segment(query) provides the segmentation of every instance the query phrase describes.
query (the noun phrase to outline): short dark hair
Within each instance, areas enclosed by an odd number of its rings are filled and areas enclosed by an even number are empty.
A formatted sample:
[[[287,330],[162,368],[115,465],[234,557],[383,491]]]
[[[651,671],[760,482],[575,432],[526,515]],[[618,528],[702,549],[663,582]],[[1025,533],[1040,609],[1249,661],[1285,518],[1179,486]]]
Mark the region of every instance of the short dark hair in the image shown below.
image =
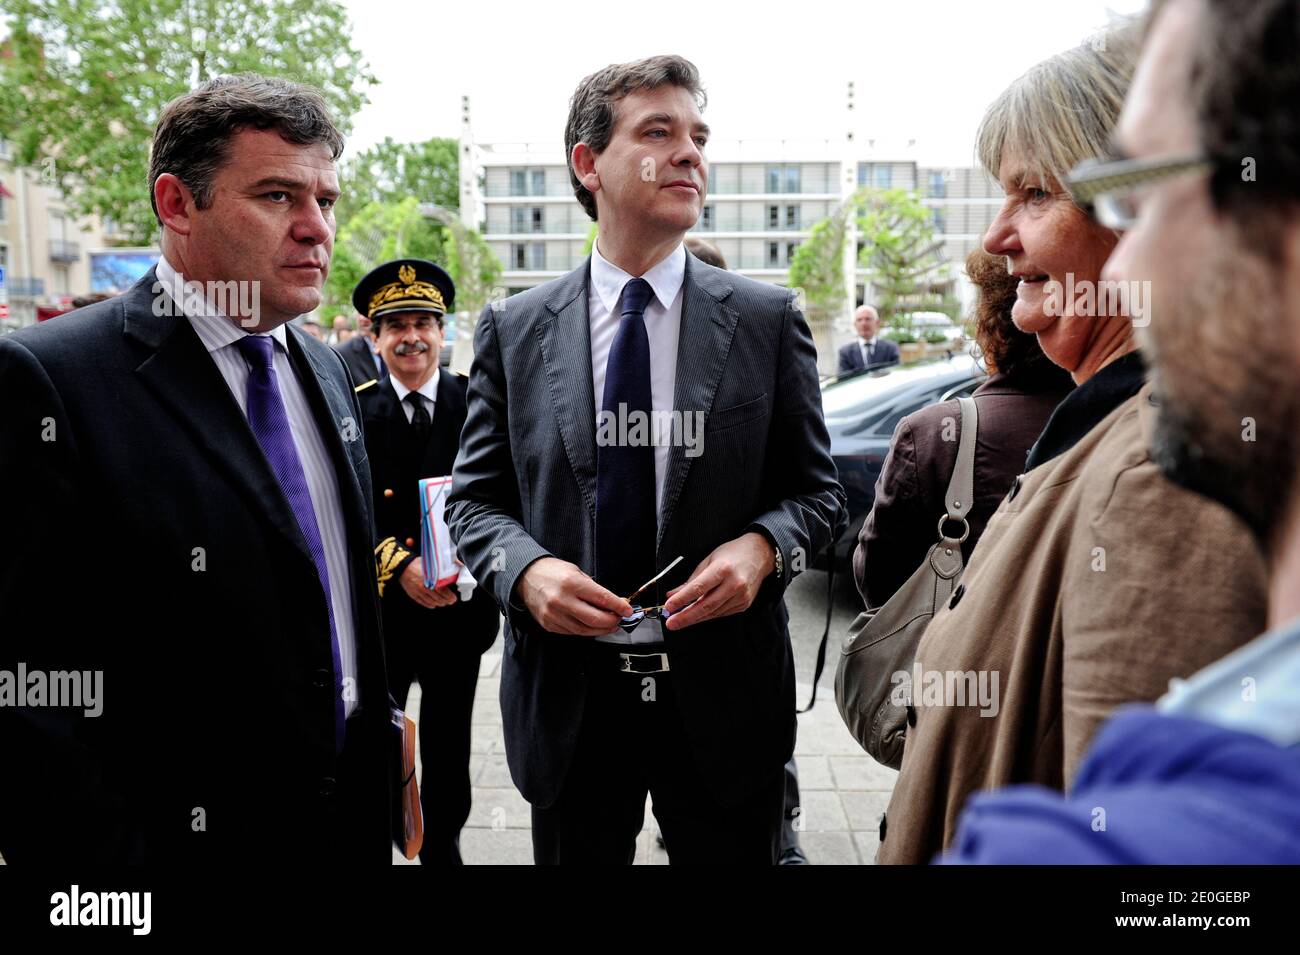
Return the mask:
[[[172,173],[189,188],[199,209],[207,208],[211,200],[213,179],[228,158],[230,138],[245,128],[276,131],[285,141],[298,145],[327,144],[335,161],[344,149],[344,138],[332,121],[322,94],[313,87],[277,78],[248,73],[235,76],[219,76],[164,105],[155,128],[149,170],[150,203],[158,217],[154,188],[160,174]]]
[[[1295,50],[1300,40],[1300,4],[1294,0],[1205,0],[1192,61],[1191,94],[1203,150],[1222,161],[1209,184],[1215,206],[1241,223],[1252,222],[1252,228],[1243,231],[1270,255],[1278,253],[1275,228],[1292,215],[1300,198],[1300,71],[1296,67]],[[1243,164],[1253,158],[1257,179],[1243,177]],[[1157,3],[1150,14],[1153,20],[1168,3]]]
[[[726,270],[728,266],[723,255],[716,245],[709,241],[695,236],[688,236],[684,241],[685,246],[696,258],[709,265]]]
[[[702,111],[708,100],[701,85],[697,68],[685,58],[674,55],[660,55],[624,64],[614,64],[584,78],[571,98],[565,132],[566,159],[575,196],[593,221],[597,221],[597,208],[594,196],[580,183],[572,164],[572,150],[577,143],[584,142],[598,155],[609,145],[615,124],[615,107],[618,101],[627,95],[641,89],[654,90],[666,84],[682,87],[694,95]]]

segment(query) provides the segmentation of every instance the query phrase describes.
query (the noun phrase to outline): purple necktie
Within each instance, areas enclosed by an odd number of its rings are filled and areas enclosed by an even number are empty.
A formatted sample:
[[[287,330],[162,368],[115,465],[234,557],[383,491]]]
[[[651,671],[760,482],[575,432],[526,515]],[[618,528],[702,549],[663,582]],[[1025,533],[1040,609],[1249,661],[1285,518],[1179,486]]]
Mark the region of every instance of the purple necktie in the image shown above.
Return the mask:
[[[344,737],[345,710],[342,692],[342,671],[340,650],[335,624],[327,566],[323,545],[305,473],[294,443],[290,425],[273,364],[274,342],[270,336],[246,335],[235,343],[251,368],[247,383],[247,417],[253,433],[276,476],[292,509],[316,567],[324,598],[330,627],[335,689],[335,738],[336,752],[341,748]]]

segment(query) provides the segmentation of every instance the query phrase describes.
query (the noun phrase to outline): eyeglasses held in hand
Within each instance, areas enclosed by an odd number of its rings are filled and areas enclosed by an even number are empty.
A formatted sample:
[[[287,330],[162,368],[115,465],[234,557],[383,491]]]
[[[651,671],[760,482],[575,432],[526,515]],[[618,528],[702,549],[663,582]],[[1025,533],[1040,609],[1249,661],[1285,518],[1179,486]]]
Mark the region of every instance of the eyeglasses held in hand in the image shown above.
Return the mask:
[[[629,634],[645,619],[654,619],[667,620],[671,615],[664,605],[655,606],[644,608],[632,602],[636,597],[664,576],[684,558],[679,556],[648,581],[639,587],[625,599],[633,606],[633,613],[629,616],[620,619],[619,627]]]

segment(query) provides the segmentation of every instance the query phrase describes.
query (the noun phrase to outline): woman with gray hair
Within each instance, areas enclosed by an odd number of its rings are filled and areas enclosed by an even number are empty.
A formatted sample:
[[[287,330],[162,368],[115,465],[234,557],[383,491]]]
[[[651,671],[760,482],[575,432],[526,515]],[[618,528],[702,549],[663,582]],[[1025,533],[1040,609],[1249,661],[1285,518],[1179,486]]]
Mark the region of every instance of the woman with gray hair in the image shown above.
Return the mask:
[[[1148,455],[1145,437],[1153,412],[1132,325],[1147,314],[1149,295],[1101,286],[1101,269],[1118,238],[1073,202],[1061,183],[1073,165],[1105,151],[1137,58],[1135,27],[1125,24],[1099,39],[1044,61],[1012,84],[987,111],[978,136],[979,158],[1005,189],[1005,203],[984,237],[986,251],[1006,258],[1009,272],[1019,280],[1011,316],[1018,329],[1035,334],[1046,356],[1071,373],[1078,387],[1057,407],[972,555],[961,583],[920,640],[909,686],[909,729],[900,773],[881,831],[880,863],[926,863],[951,841],[960,809],[972,792],[1021,782],[1066,788],[1098,724],[1122,703],[1155,700],[1172,679],[1189,675],[1249,640],[1263,626],[1265,601],[1263,561],[1244,526],[1224,508],[1166,482]]]

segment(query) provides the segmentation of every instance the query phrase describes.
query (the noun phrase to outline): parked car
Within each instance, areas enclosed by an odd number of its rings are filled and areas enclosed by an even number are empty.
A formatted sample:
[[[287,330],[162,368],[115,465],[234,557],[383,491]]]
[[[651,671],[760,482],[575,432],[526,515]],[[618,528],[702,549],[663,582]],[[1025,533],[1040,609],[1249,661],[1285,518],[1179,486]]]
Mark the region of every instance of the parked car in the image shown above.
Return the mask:
[[[834,546],[835,567],[838,571],[848,567],[862,526],[873,504],[875,485],[899,420],[928,405],[973,392],[987,375],[968,354],[951,358],[893,367],[823,381],[822,393],[823,411],[830,436],[831,450],[848,503],[849,524]],[[818,569],[826,568],[825,553],[816,555],[811,564]]]

